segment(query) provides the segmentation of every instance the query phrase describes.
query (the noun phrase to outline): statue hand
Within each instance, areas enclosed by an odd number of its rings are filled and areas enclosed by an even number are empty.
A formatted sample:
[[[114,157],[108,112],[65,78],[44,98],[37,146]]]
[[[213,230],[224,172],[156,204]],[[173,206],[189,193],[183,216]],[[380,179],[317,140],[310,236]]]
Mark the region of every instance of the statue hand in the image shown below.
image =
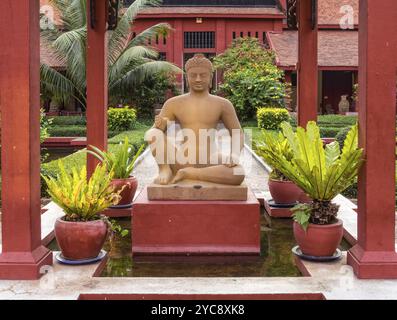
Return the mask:
[[[229,167],[230,168],[234,167],[239,165],[239,157],[236,155],[232,155],[234,154],[230,155],[226,158],[225,166]]]
[[[167,123],[168,119],[163,117],[159,115],[156,115],[155,118],[155,124],[154,122],[155,127],[163,131],[166,129],[167,125]]]

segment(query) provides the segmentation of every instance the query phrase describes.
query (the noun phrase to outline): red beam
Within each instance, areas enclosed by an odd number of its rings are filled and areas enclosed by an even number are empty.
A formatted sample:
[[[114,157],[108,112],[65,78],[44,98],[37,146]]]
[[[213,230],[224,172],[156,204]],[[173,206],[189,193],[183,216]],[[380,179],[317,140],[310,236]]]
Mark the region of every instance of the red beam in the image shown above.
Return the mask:
[[[247,14],[241,13],[237,14],[223,13],[212,13],[214,14],[208,13],[162,13],[144,14],[142,13],[137,16],[136,20],[153,19],[167,19],[180,18],[178,19],[195,18],[199,17],[204,18],[208,18],[215,19],[213,18],[244,19],[266,19],[279,20],[285,18],[285,14]]]
[[[395,144],[396,93],[397,41],[395,35],[397,28],[397,0],[360,0],[359,57],[359,100],[360,104],[359,119],[360,144],[365,150],[365,164],[360,172],[358,200],[358,244],[349,251],[347,260],[359,278],[381,279],[386,278],[397,278],[397,256],[395,250]]]
[[[96,11],[96,15],[95,19],[96,23],[95,28],[92,28],[90,22],[91,18],[90,5],[90,0],[87,0],[87,61],[86,65],[87,91],[87,144],[95,146],[103,150],[107,150],[107,117],[108,97],[107,42],[106,38],[107,22],[106,13],[107,15],[107,1],[99,0],[95,0]],[[88,175],[90,177],[99,161],[91,155],[87,155],[87,167]]]
[[[0,87],[2,123],[2,250],[0,257],[0,279],[36,279],[40,277],[40,268],[44,265],[52,265],[52,253],[46,248],[41,245],[40,173],[39,109],[40,103],[40,86],[39,69],[40,65],[39,32],[39,0],[22,1],[8,0],[1,0],[0,5]]]
[[[307,122],[312,120],[317,121],[318,96],[318,30],[317,21],[315,24],[315,28],[312,30],[312,9],[311,2],[315,0],[297,0],[299,28],[298,55],[298,103],[298,124],[301,126],[306,126]]]

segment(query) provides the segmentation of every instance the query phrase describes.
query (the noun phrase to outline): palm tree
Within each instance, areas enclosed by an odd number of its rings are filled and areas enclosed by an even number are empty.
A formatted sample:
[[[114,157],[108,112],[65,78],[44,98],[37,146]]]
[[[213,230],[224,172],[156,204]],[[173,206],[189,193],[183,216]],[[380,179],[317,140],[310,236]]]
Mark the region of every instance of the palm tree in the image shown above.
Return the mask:
[[[53,52],[53,56],[66,66],[66,71],[61,72],[42,62],[40,71],[41,77],[41,92],[49,92],[58,101],[68,102],[72,97],[80,102],[85,109],[86,103],[86,51],[87,35],[86,0],[49,0],[60,16],[62,30],[41,30],[41,44],[49,47]],[[158,52],[153,48],[146,45],[149,39],[160,35],[165,36],[171,31],[171,25],[164,23],[159,23],[143,31],[132,39],[131,34],[131,29],[134,19],[143,8],[160,4],[161,0],[135,0],[120,17],[116,29],[108,32],[108,71],[109,95],[113,100],[128,95],[128,91],[141,84],[147,79],[159,73],[180,72],[179,68],[167,61],[158,61]]]

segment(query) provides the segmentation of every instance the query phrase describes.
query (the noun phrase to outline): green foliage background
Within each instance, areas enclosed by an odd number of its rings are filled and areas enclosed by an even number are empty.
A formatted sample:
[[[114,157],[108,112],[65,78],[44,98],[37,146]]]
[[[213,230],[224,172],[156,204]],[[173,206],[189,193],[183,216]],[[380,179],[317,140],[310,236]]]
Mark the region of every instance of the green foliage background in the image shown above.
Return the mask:
[[[270,50],[264,49],[257,38],[238,38],[233,42],[231,47],[214,59],[214,64],[215,68],[220,69],[224,72],[224,80],[219,89],[219,93],[231,101],[235,107],[240,120],[245,120],[254,118],[259,107],[283,107],[286,87],[283,81],[284,73],[276,67],[274,53]]]

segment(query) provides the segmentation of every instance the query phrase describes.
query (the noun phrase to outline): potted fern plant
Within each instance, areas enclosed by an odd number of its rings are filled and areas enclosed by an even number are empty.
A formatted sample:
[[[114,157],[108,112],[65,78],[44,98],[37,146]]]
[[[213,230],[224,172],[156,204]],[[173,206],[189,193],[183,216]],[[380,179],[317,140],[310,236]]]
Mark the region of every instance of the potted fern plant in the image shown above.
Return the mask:
[[[315,122],[308,122],[306,129],[299,127],[295,133],[289,123],[284,122],[281,126],[283,134],[287,140],[293,154],[292,158],[288,159],[280,152],[273,153],[273,163],[277,168],[281,172],[298,186],[311,198],[312,202],[298,205],[293,209],[294,225],[294,232],[295,238],[303,254],[316,257],[329,257],[334,254],[343,236],[343,222],[337,218],[339,207],[331,200],[355,182],[359,169],[363,162],[363,150],[358,147],[358,129],[357,124],[348,132],[342,151],[336,141],[324,147],[320,135],[319,129]]]
[[[144,149],[145,145],[143,144],[135,154],[133,149],[130,145],[127,137],[126,136],[124,142],[116,152],[106,152],[101,150],[94,146],[90,146],[91,150],[85,150],[90,154],[98,158],[106,167],[109,172],[113,172],[113,178],[111,183],[115,190],[116,191],[120,191],[121,199],[118,204],[118,206],[130,206],[134,198],[138,185],[137,179],[133,176],[131,174],[134,168],[136,161]]]
[[[57,219],[55,225],[55,235],[63,257],[69,260],[81,260],[94,259],[99,255],[107,236],[109,228],[112,227],[106,217],[101,216],[101,212],[110,206],[117,204],[120,199],[120,195],[115,191],[111,184],[112,174],[108,173],[105,166],[98,166],[87,182],[87,176],[86,167],[82,167],[80,171],[73,167],[71,174],[67,173],[63,163],[59,160],[59,172],[57,177],[49,177],[43,176],[48,188],[48,192],[54,202],[62,208],[65,214],[62,218]]]
[[[263,158],[273,169],[270,174],[268,184],[271,195],[275,203],[279,205],[295,205],[301,195],[302,191],[300,188],[279,170],[277,168],[277,164],[275,161],[274,154],[276,153],[283,157],[289,162],[292,158],[293,154],[287,140],[281,132],[276,133],[269,131],[262,131],[263,138],[263,142],[256,144],[256,153]]]

